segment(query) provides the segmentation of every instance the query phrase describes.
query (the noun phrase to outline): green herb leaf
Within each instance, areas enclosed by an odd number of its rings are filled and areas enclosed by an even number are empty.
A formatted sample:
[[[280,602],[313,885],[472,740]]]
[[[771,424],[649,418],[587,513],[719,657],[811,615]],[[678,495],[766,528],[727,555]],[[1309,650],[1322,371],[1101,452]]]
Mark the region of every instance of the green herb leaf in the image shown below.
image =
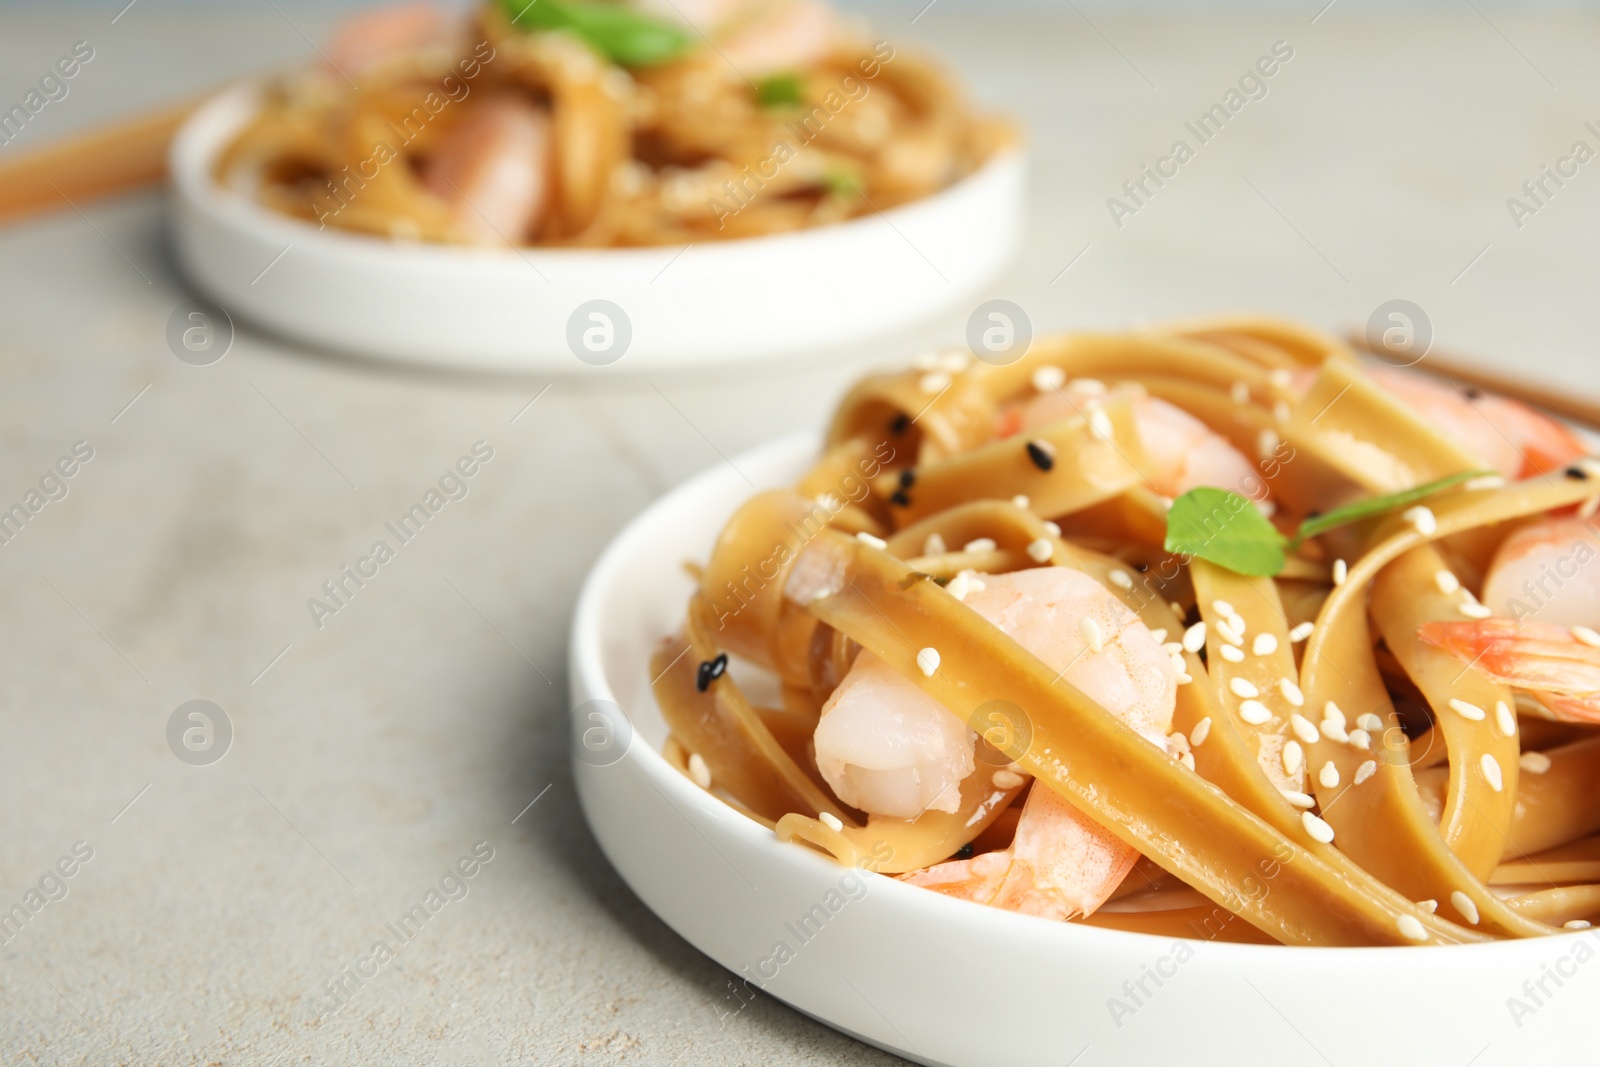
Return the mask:
[[[756,100],[761,107],[776,107],[797,105],[803,102],[803,84],[799,75],[792,73],[780,73],[763,78],[756,83]]]
[[[828,191],[829,195],[839,197],[850,195],[859,195],[859,187],[856,174],[850,169],[842,167],[837,167],[826,170],[822,177],[822,184]]]
[[[1248,499],[1230,491],[1200,486],[1175,499],[1167,517],[1166,550],[1204,559],[1241,574],[1256,576],[1272,576],[1281,572],[1285,564],[1285,542],[1283,536]]]
[[[650,17],[616,3],[587,0],[501,0],[501,7],[516,28],[529,32],[567,30],[575,34],[608,59],[624,67],[643,67],[655,65],[676,57],[689,47],[690,37],[686,29]]]
[[[1289,545],[1291,549],[1297,548],[1303,541],[1332,529],[1410,505],[1444,489],[1474,478],[1495,473],[1491,471],[1477,470],[1457,473],[1429,483],[1394,493],[1358,501],[1303,521]]]

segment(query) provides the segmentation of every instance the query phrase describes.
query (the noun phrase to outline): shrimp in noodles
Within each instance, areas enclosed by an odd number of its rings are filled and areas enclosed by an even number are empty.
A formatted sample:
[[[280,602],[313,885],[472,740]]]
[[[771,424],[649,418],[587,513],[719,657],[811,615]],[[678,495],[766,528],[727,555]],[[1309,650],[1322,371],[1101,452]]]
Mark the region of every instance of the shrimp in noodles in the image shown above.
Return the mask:
[[[450,131],[424,171],[424,186],[452,206],[456,228],[480,244],[519,243],[532,238],[548,205],[551,181],[551,126],[548,112],[519,97],[508,94],[486,102]]]

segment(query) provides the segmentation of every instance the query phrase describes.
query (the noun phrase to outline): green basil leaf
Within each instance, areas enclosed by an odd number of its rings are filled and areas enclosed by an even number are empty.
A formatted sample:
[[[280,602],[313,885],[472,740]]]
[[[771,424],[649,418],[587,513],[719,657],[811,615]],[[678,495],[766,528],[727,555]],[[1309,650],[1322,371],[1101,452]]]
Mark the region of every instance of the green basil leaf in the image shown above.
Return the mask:
[[[608,59],[624,67],[641,67],[655,65],[676,57],[689,47],[690,37],[685,29],[640,13],[617,3],[585,0],[501,0],[502,9],[517,28],[527,31],[570,30]]]
[[[763,78],[756,83],[756,100],[761,107],[776,107],[797,105],[803,102],[803,84],[799,75],[791,73],[780,73]]]
[[[1494,471],[1476,470],[1453,474],[1429,483],[1394,493],[1358,501],[1303,521],[1289,545],[1291,549],[1298,547],[1305,540],[1335,528],[1413,504],[1439,491],[1480,476],[1491,475]]]
[[[1283,536],[1248,499],[1230,491],[1201,486],[1176,498],[1167,516],[1166,550],[1204,559],[1240,574],[1255,576],[1272,576],[1281,572],[1285,564],[1285,542]]]

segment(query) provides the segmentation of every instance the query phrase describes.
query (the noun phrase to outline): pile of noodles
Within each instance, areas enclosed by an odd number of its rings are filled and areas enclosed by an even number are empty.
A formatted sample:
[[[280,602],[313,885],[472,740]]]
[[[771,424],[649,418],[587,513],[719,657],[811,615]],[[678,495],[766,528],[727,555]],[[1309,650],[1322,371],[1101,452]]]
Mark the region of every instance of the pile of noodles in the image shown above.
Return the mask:
[[[1015,138],[1009,124],[972,113],[955,82],[929,62],[883,40],[843,43],[810,67],[781,75],[781,100],[764,99],[767,83],[747,78],[711,47],[697,45],[668,61],[629,69],[611,62],[572,33],[514,28],[499,4],[488,3],[465,41],[386,62],[349,80],[331,71],[307,72],[271,88],[260,112],[241,130],[217,164],[217,179],[279,212],[340,228],[399,238],[443,242],[467,242],[448,205],[427,190],[418,175],[447,133],[483,101],[511,92],[549,110],[553,125],[552,201],[531,243],[552,246],[639,246],[683,243],[789,232],[880,211],[936,193],[969,174]]]
[[[1549,934],[1600,911],[1600,756],[1600,731],[1540,717],[1541,709],[1416,636],[1424,622],[1461,617],[1434,577],[1447,564],[1471,590],[1515,521],[1593,501],[1600,479],[1470,480],[1428,498],[1438,523],[1428,533],[1390,513],[1307,540],[1277,577],[1250,577],[1163,549],[1168,502],[1145,486],[1139,442],[1126,408],[1109,403],[1110,435],[1079,417],[1011,438],[996,433],[1000,405],[1030,395],[1040,367],[1140,387],[1194,415],[1259,463],[1260,482],[1285,530],[1305,515],[1483,466],[1375,385],[1348,349],[1301,326],[1254,318],[1228,318],[1115,335],[1068,335],[1040,341],[1012,366],[955,361],[866,378],[850,391],[834,417],[823,455],[793,488],[760,493],[733,515],[699,575],[683,632],[664,641],[650,667],[670,735],[668,760],[779,837],[889,875],[1009,845],[1023,790],[998,788],[982,768],[1012,761],[1143,855],[1108,905],[1081,922],[1177,936],[1315,945],[1454,943]],[[1178,687],[1172,731],[1195,742],[1162,748],[1145,740],[940,586],[959,571],[1004,572],[1042,565],[1071,566],[1095,576],[1154,631],[1209,621],[1206,647],[1182,653],[1191,681]],[[823,704],[862,648],[875,654],[979,733],[979,770],[963,782],[959,809],[906,820],[865,815],[840,802],[819,774],[810,743]],[[1283,770],[1297,710],[1315,720],[1330,701],[1348,713],[1348,731],[1328,730],[1306,745],[1305,767],[1337,767],[1338,787]],[[1249,635],[1272,635],[1272,652],[1236,663],[1218,654],[1218,601],[1244,618]],[[1256,725],[1242,718],[1232,679],[1251,681],[1272,715]],[[1448,710],[1451,700],[1519,710],[1474,720]],[[776,680],[758,704],[736,678]],[[931,678],[915,665],[925,646],[943,656]],[[1519,773],[1519,756],[1537,750],[1543,773]],[[1301,396],[1288,389],[1290,372],[1316,374]],[[1029,452],[1042,442],[1055,456],[1047,471]],[[1044,537],[1053,550],[1042,563],[1025,549]],[[1299,682],[1294,705],[1274,685],[1284,677]],[[924,556],[931,534],[951,550]]]

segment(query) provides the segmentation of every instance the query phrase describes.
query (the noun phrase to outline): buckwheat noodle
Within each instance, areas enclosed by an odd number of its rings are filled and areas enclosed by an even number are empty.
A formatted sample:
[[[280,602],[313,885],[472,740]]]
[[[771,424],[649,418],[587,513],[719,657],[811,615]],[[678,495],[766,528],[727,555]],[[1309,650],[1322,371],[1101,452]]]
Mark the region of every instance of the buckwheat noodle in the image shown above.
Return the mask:
[[[890,876],[1009,847],[1028,790],[1048,789],[1138,853],[1139,862],[1102,909],[1070,921],[1176,936],[1308,945],[1448,944],[1559,933],[1600,914],[1600,731],[1568,720],[1421,636],[1429,625],[1483,615],[1471,590],[1507,532],[1534,518],[1594,510],[1600,471],[1591,461],[1518,479],[1467,477],[1485,463],[1445,432],[1397,401],[1343,345],[1293,322],[1229,316],[1119,334],[1077,334],[1038,339],[1022,360],[1000,367],[949,354],[859,381],[835,412],[822,454],[793,488],[760,492],[733,515],[701,568],[682,630],[661,643],[650,668],[674,766],[784,840]],[[999,574],[1041,566],[1071,567],[1092,576],[1154,632],[1207,624],[1204,645],[1185,646],[1169,745],[1152,744],[947,589],[962,573]],[[1164,547],[1168,501],[1141,474],[1146,455],[1129,403],[1147,394],[1181,407],[1257,463],[1259,497],[1273,500],[1277,527],[1290,532],[1306,516],[1461,474],[1427,498],[1428,521],[1397,507],[1292,544],[1282,571],[1258,577]],[[869,815],[842,802],[821,774],[811,740],[827,700],[859,654],[869,651],[977,732],[980,759],[953,806],[908,819]],[[1086,377],[1107,385],[1103,405],[1018,434],[1007,413],[1037,394]],[[938,649],[937,671],[918,669],[924,649]],[[1223,650],[1241,627],[1245,655]],[[997,706],[1019,717],[992,730]]]

